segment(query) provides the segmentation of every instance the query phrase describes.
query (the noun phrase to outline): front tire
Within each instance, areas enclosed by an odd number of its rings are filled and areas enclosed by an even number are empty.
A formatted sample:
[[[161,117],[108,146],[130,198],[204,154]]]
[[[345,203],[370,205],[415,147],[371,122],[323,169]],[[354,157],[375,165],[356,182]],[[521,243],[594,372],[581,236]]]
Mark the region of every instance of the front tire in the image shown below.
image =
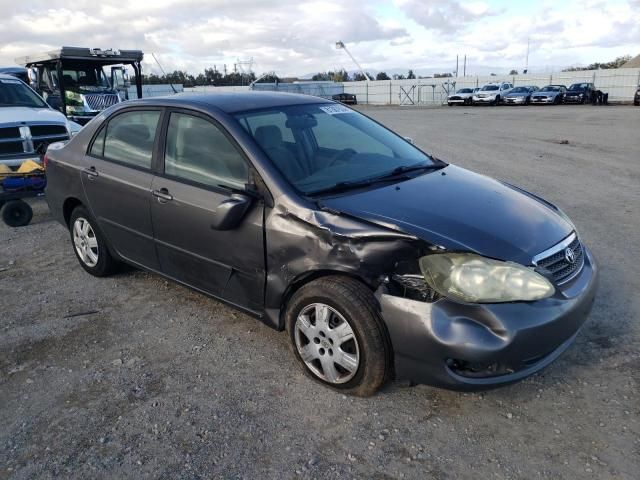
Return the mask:
[[[111,255],[108,249],[105,238],[99,229],[97,223],[84,207],[78,206],[73,211],[70,218],[69,226],[71,239],[75,254],[82,268],[89,273],[97,277],[102,277],[107,276],[113,273],[117,270],[118,263]]]
[[[313,281],[305,285],[294,294],[287,305],[285,316],[286,327],[294,354],[307,375],[319,382],[341,392],[361,396],[372,396],[391,376],[391,350],[384,324],[376,308],[376,301],[371,291],[362,283],[348,277],[330,276]]]

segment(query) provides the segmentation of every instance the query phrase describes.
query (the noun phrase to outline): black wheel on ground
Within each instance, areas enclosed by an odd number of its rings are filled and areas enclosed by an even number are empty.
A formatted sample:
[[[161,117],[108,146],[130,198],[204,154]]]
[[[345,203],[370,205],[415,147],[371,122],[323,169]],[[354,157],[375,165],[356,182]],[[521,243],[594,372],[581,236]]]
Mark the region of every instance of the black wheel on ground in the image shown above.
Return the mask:
[[[634,101],[634,106],[640,106],[640,101]]]
[[[70,218],[69,227],[72,244],[77,258],[81,266],[89,273],[97,277],[107,276],[117,271],[118,263],[111,255],[108,249],[105,238],[99,229],[97,223],[87,210],[82,206],[78,206],[73,211]]]
[[[33,217],[33,211],[30,205],[22,200],[10,200],[5,203],[2,206],[0,213],[4,222],[11,227],[18,227],[28,225]]]
[[[448,106],[450,106],[450,107],[454,105],[450,102],[448,102]]]
[[[391,346],[385,326],[377,310],[375,299],[370,289],[357,280],[340,276],[330,276],[315,280],[303,286],[292,296],[286,308],[285,321],[293,352],[306,374],[318,382],[345,393],[361,396],[371,396],[391,377],[392,367]]]

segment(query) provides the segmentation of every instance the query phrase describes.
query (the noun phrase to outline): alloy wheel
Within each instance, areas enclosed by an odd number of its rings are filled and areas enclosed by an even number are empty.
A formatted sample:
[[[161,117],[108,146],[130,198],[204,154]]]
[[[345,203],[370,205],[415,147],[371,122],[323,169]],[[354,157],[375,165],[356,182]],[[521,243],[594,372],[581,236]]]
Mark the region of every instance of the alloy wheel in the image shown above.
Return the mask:
[[[360,362],[360,355],[359,346],[352,327],[340,313],[330,306],[322,303],[314,303],[303,308],[296,319],[295,328],[295,342],[298,353],[310,371],[320,379],[329,383],[338,384],[346,383],[354,377],[357,372]]]
[[[82,217],[78,217],[75,221],[73,227],[73,241],[75,249],[79,257],[84,264],[89,267],[95,267],[98,262],[99,254],[97,238],[93,229],[88,220]]]

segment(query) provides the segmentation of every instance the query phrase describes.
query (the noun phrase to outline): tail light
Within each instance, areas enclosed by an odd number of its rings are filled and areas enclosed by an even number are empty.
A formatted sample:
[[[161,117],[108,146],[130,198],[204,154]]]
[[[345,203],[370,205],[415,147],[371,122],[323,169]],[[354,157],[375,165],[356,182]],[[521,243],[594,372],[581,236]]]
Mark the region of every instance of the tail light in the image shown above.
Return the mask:
[[[48,165],[49,161],[49,159],[46,153],[45,154],[43,157],[43,167],[46,169]]]

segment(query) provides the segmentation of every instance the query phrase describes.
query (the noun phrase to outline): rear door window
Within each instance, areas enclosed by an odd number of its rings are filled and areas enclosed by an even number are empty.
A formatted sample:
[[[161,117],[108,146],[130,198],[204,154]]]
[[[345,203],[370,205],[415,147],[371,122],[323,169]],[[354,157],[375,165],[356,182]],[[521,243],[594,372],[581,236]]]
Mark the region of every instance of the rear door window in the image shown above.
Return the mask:
[[[161,111],[133,111],[117,115],[110,120],[106,128],[106,135],[104,139],[104,158],[138,168],[150,169],[156,132]]]

